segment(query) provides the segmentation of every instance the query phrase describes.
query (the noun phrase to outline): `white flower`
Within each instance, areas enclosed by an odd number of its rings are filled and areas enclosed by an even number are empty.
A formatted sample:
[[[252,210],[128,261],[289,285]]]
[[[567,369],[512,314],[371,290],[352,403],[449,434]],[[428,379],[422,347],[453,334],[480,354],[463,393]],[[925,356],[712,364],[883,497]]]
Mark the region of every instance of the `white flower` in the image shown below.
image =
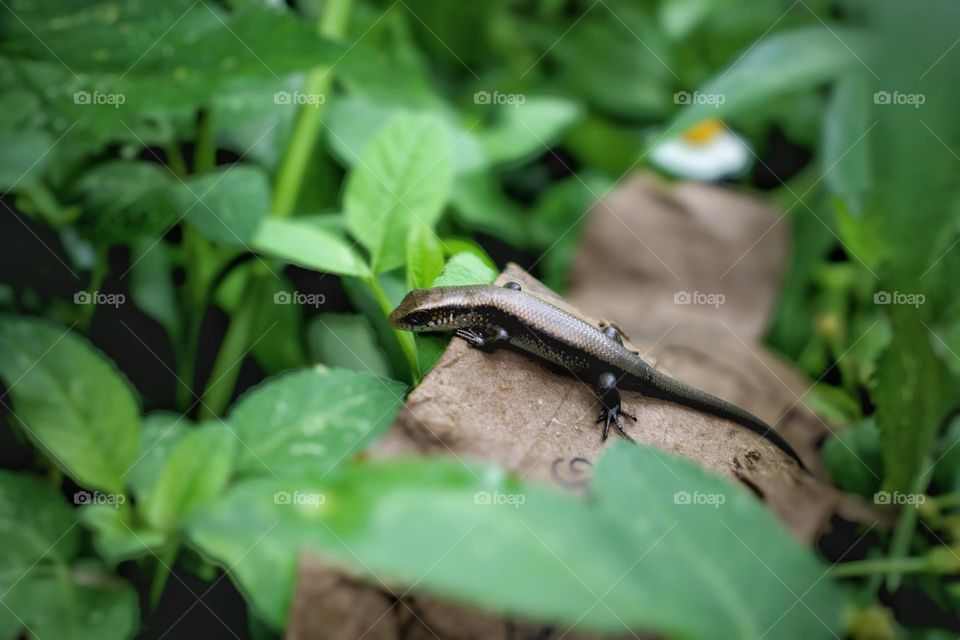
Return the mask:
[[[654,148],[651,153],[651,160],[654,165],[667,172],[678,176],[701,181],[715,181],[740,174],[746,170],[750,162],[750,149],[744,140],[732,132],[718,119],[711,119],[697,125],[682,135],[665,141]]]

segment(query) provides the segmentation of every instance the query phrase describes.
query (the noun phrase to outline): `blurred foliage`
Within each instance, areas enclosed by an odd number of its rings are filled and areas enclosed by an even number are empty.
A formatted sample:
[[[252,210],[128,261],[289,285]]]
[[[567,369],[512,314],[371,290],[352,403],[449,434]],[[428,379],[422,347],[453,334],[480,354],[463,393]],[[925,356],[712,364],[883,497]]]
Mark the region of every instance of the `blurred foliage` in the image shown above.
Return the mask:
[[[175,561],[205,581],[227,571],[251,606],[256,633],[275,633],[285,625],[299,552],[305,547],[335,557],[376,581],[376,574],[519,617],[615,633],[627,626],[673,637],[872,637],[899,632],[878,599],[908,588],[957,624],[960,593],[941,577],[957,573],[960,462],[956,419],[960,334],[956,96],[960,7],[948,1],[510,0],[452,4],[441,0],[306,0],[285,4],[256,0],[9,0],[0,23],[0,187],[12,226],[37,245],[39,270],[25,263],[0,293],[0,368],[13,438],[33,453],[20,472],[0,471],[0,637],[126,638],[150,626]],[[839,488],[863,495],[926,498],[922,509],[906,508],[893,534],[881,534],[865,556],[833,569],[792,540],[752,496],[683,462],[643,448],[615,447],[600,460],[586,500],[527,485],[498,471],[440,461],[374,464],[360,453],[390,425],[407,391],[433,365],[448,340],[393,332],[386,315],[411,288],[492,281],[499,269],[483,247],[497,246],[527,257],[547,284],[563,289],[584,216],[619,180],[650,165],[650,149],[713,117],[741,134],[755,151],[755,167],[733,182],[759,192],[761,171],[772,173],[778,188],[763,194],[782,206],[793,236],[789,270],[766,340],[817,382],[803,398],[833,430],[822,459]],[[135,387],[97,345],[96,322],[111,314],[161,363],[176,397],[168,404]],[[777,138],[809,154],[809,163],[783,177],[768,165]],[[148,346],[129,327],[130,313],[140,316],[163,336]],[[240,370],[252,362],[265,380],[240,396]],[[121,573],[132,564],[149,579],[139,593]],[[47,282],[51,268],[67,273],[69,295]],[[714,508],[685,508],[683,496],[711,496]],[[679,99],[697,92],[724,97],[720,104]],[[212,339],[210,328],[221,315],[228,329]]]

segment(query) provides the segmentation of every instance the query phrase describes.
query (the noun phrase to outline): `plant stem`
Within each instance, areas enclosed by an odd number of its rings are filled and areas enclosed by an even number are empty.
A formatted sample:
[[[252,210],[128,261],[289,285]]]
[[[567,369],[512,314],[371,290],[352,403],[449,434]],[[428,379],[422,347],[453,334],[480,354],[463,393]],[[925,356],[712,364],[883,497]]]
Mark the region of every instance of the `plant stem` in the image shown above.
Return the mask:
[[[408,362],[413,382],[417,383],[421,378],[417,353],[416,345],[413,334],[407,332],[394,330],[394,333],[403,352]],[[381,285],[375,276],[363,278],[371,291],[384,314],[389,315],[393,308],[393,306]]]
[[[839,578],[850,577],[860,577],[877,575],[881,576],[888,573],[899,575],[913,573],[921,573],[930,569],[926,559],[917,557],[905,557],[901,558],[881,558],[850,562],[837,565],[831,570],[832,575]]]
[[[107,269],[107,249],[99,247],[96,257],[90,279],[88,283],[88,294],[93,297],[99,290],[105,278]],[[95,300],[91,300],[90,304],[82,306],[80,310],[80,316],[78,322],[78,326],[81,331],[85,333],[88,331],[94,313],[96,309]]]
[[[193,169],[195,174],[201,174],[214,170],[216,163],[216,149],[211,110],[208,108],[200,111],[198,124],[197,143],[194,153],[194,158]]]
[[[213,417],[222,413],[230,400],[239,371],[239,364],[248,349],[269,275],[262,264],[256,264],[249,272],[244,288],[244,296],[228,328],[203,395],[198,415],[201,419]],[[278,173],[272,215],[285,218],[294,212],[305,173],[318,137],[325,103],[325,99],[302,107]],[[336,38],[341,36],[345,29],[352,0],[326,0],[318,27],[319,31],[324,37]],[[304,87],[306,93],[326,96],[332,83],[332,70],[324,64],[309,72]]]
[[[178,144],[174,141],[165,145],[164,149],[166,157],[166,163],[169,170],[177,176],[182,178],[188,176],[188,170],[185,160]]]
[[[179,543],[173,542],[169,546],[162,550],[157,559],[157,564],[150,587],[149,600],[150,611],[155,612],[158,606],[179,551]]]
[[[889,560],[906,559],[919,517],[919,510],[914,508],[901,509],[898,520],[895,526],[888,555]],[[933,461],[929,455],[924,458],[923,468],[927,471],[918,474],[910,488],[910,492],[915,495],[925,493],[932,477]],[[886,577],[885,585],[888,591],[892,592],[898,590],[902,577],[899,571],[893,570]],[[878,577],[871,582],[870,587],[879,587]]]
[[[305,104],[301,108],[276,180],[273,213],[280,217],[287,217],[294,212],[301,187],[313,150],[318,140],[327,97],[332,83],[333,76],[331,67],[324,65],[312,69],[308,74],[304,84],[304,92],[311,96],[324,96],[323,100]],[[318,27],[321,35],[331,38],[338,38],[342,36],[347,22],[352,0],[327,0]]]
[[[248,351],[254,329],[256,325],[265,287],[267,281],[265,275],[266,269],[260,262],[252,265],[247,277],[243,296],[233,316],[219,351],[202,397],[198,413],[199,420],[210,419],[221,415],[229,402],[239,373],[241,362]]]

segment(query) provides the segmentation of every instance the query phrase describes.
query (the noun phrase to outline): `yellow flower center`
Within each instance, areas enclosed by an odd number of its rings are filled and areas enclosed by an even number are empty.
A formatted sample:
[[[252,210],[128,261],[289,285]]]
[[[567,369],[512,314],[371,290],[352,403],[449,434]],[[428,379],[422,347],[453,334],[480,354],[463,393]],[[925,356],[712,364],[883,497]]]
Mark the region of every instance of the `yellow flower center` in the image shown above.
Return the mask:
[[[720,119],[713,118],[702,122],[691,128],[683,134],[684,140],[695,145],[703,145],[709,142],[722,131],[724,125]]]

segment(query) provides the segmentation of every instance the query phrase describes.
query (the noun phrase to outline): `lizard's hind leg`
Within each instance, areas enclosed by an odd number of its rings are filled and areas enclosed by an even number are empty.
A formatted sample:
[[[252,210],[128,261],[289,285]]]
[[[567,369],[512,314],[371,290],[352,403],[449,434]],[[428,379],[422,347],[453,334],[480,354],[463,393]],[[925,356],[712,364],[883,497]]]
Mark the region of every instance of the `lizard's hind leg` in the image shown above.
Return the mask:
[[[615,426],[624,438],[634,442],[636,441],[625,432],[618,417],[622,416],[632,419],[635,423],[638,418],[626,412],[622,408],[620,395],[616,387],[617,379],[613,373],[606,372],[600,375],[597,384],[598,395],[601,403],[601,409],[596,423],[604,422],[604,427],[602,437],[603,441],[607,440],[611,424]]]

